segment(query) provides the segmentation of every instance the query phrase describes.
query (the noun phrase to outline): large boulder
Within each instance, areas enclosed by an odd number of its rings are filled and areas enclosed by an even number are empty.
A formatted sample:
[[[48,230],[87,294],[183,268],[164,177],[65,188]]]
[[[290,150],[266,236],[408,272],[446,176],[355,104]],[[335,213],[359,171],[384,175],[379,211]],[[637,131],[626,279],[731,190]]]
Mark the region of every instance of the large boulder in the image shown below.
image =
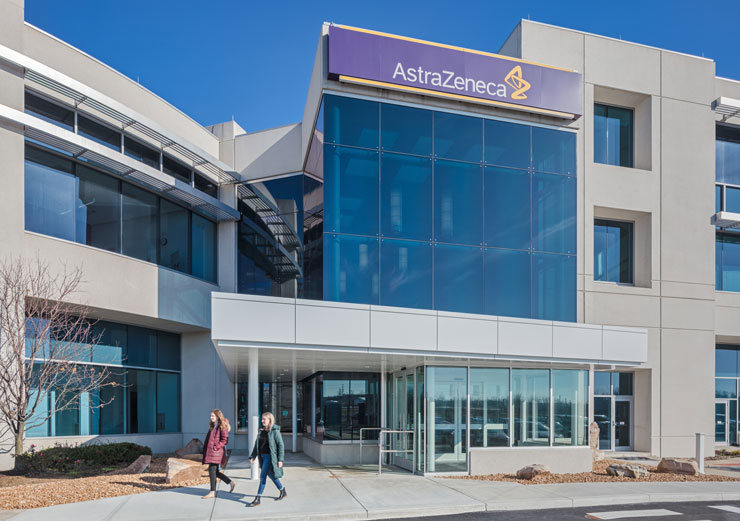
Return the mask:
[[[181,458],[186,455],[193,454],[202,454],[203,450],[203,443],[199,439],[195,438],[190,440],[187,445],[181,448],[176,450],[175,453],[178,458]]]
[[[633,478],[644,478],[649,476],[648,471],[643,467],[638,465],[622,464],[610,464],[606,470],[607,474],[611,476],[615,476]]]
[[[195,481],[200,479],[205,467],[200,462],[187,459],[175,458],[168,458],[166,468],[166,483],[171,484],[181,484],[186,482]]]
[[[695,460],[688,459],[668,458],[662,458],[657,468],[658,472],[691,475],[698,475],[699,473],[698,466]]]
[[[516,475],[517,479],[521,479],[530,480],[539,475],[545,474],[549,474],[551,472],[547,466],[540,464],[534,464],[522,468],[517,471]]]
[[[150,470],[151,459],[151,455],[141,455],[133,462],[120,472],[126,474],[139,474],[147,472]]]

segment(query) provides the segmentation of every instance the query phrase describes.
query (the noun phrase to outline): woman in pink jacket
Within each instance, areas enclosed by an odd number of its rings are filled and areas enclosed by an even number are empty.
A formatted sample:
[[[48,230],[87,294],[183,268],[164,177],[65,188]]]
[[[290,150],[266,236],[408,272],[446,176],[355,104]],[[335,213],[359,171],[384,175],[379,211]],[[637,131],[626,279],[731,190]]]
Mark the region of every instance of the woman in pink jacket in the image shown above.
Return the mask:
[[[215,498],[216,482],[217,477],[230,486],[229,492],[232,493],[235,487],[235,483],[219,470],[219,465],[223,465],[226,459],[226,446],[228,442],[230,427],[229,421],[223,415],[219,409],[214,409],[210,414],[210,419],[209,430],[205,438],[202,463],[208,464],[208,468],[210,480],[210,492],[202,498]]]

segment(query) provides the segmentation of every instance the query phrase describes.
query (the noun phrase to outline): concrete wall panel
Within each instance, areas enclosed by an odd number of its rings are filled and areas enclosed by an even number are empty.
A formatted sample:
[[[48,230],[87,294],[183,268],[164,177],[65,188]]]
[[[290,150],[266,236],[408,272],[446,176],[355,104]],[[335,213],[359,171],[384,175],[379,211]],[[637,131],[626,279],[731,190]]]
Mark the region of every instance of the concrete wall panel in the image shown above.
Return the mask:
[[[475,318],[467,318],[461,314],[448,314],[440,311],[438,321],[438,349],[442,351],[452,351],[472,353],[497,354],[498,324],[494,316],[489,320],[483,319],[479,316]]]
[[[384,312],[381,308],[371,307],[371,348],[380,348],[422,350],[437,350],[437,326],[436,312],[430,311],[399,308],[386,308],[389,310]]]
[[[320,345],[335,344],[352,347],[370,347],[370,306],[357,305],[337,304],[330,302],[299,300],[296,309],[296,342],[300,344],[316,344]]]
[[[599,360],[603,358],[602,347],[602,328],[598,326],[579,324],[570,324],[557,322],[553,328],[553,356],[560,358],[585,359]]]
[[[506,319],[502,318],[499,323],[499,353],[524,357],[528,356],[545,357],[553,357],[553,334],[549,322],[535,323],[531,321],[518,321],[514,319]]]
[[[244,298],[239,299],[219,298],[213,299],[212,337],[225,340],[247,340],[278,343],[290,343],[295,342],[295,310],[294,299],[282,299],[267,297],[249,296],[248,300]],[[249,324],[248,328],[243,327],[245,323]]]

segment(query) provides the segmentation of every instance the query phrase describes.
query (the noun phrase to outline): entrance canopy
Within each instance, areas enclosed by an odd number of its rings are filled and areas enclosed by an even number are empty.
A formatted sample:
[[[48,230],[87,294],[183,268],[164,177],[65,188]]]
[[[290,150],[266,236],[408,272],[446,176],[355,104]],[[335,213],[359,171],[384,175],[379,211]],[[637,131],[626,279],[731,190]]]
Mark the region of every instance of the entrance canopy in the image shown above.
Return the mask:
[[[212,339],[232,379],[236,381],[247,373],[250,352],[258,351],[260,379],[304,378],[318,371],[391,371],[426,362],[459,363],[489,365],[525,363],[529,366],[560,364],[606,366],[639,366],[647,360],[647,329],[560,322],[344,303],[213,292],[212,297]]]

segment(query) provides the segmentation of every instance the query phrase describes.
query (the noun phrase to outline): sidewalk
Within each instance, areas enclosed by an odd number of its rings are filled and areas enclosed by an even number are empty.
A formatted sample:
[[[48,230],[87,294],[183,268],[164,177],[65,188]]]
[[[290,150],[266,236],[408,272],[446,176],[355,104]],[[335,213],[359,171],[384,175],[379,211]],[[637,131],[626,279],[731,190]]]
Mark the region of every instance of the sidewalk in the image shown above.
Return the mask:
[[[256,519],[307,520],[343,520],[436,515],[483,511],[521,510],[657,502],[688,501],[719,501],[740,500],[740,482],[628,483],[597,483],[536,485],[456,479],[428,478],[390,470],[379,477],[371,471],[342,467],[320,467],[302,455],[288,454],[287,458],[285,484],[288,495],[284,501],[276,502],[272,500],[278,494],[269,480],[261,506],[247,509],[246,504],[253,499],[259,483],[249,480],[249,463],[244,456],[234,456],[226,473],[238,481],[234,494],[225,493],[222,486],[216,500],[201,500],[208,486],[184,488],[22,511],[10,517],[3,517],[11,513],[0,511],[0,518],[15,521],[118,521],[129,520],[156,521],[183,521]]]

